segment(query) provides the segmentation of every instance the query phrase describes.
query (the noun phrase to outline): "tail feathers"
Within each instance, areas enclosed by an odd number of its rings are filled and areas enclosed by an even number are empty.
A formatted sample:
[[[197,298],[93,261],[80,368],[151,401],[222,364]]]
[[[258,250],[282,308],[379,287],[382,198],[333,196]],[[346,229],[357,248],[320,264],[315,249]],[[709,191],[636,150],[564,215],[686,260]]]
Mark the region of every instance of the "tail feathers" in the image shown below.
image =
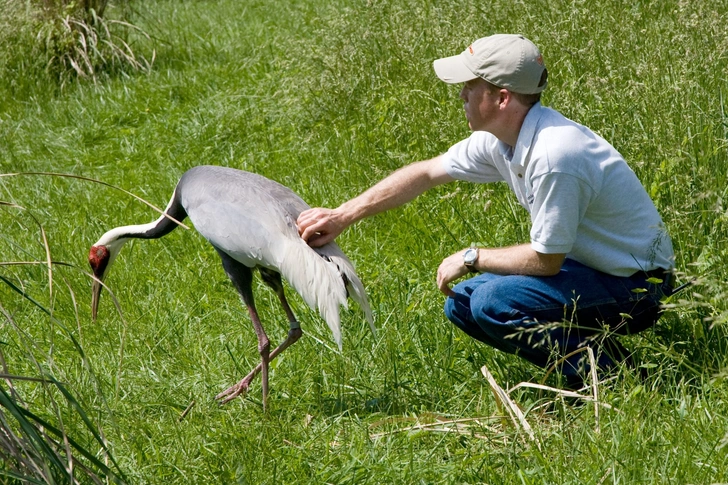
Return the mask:
[[[279,267],[281,273],[312,309],[317,309],[327,323],[340,350],[342,349],[341,323],[339,309],[341,307],[348,308],[347,293],[362,309],[373,333],[376,335],[371,308],[364,287],[351,262],[336,244],[331,243],[314,250],[301,241],[303,244],[292,244],[286,249],[284,258]]]
[[[339,310],[340,306],[347,307],[346,290],[340,275],[333,264],[327,262],[308,247],[302,240],[300,244],[291,244],[286,250],[285,255],[279,267],[281,274],[302,297],[312,309],[316,309],[327,323],[340,350],[342,349],[341,324]]]
[[[346,288],[350,297],[357,303],[364,313],[373,334],[376,335],[376,329],[374,325],[371,308],[366,293],[364,286],[360,279],[356,273],[352,263],[338,246],[334,243],[330,243],[322,247],[314,249],[316,252],[327,257],[337,268],[340,275],[346,283]]]

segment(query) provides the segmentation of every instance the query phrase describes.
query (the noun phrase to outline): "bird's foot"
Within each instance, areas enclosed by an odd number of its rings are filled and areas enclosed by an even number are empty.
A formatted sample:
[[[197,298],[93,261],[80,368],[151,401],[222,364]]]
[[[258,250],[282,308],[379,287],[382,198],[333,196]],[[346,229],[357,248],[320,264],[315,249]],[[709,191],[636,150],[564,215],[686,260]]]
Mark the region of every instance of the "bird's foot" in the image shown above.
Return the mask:
[[[238,383],[230,387],[216,396],[215,399],[219,401],[219,404],[225,404],[240,396],[244,396],[247,392],[252,381],[258,372],[253,371]]]

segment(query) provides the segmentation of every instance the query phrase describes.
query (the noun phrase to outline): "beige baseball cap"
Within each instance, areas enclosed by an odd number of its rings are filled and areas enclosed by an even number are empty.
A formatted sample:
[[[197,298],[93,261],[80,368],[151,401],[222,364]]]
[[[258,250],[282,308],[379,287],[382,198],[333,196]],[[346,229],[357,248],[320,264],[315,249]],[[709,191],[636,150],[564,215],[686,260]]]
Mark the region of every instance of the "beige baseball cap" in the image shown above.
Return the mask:
[[[447,83],[462,83],[479,77],[497,86],[522,94],[535,94],[545,90],[547,83],[547,71],[540,51],[533,43],[521,35],[511,34],[495,34],[475,41],[459,55],[435,60],[433,66],[438,78]]]

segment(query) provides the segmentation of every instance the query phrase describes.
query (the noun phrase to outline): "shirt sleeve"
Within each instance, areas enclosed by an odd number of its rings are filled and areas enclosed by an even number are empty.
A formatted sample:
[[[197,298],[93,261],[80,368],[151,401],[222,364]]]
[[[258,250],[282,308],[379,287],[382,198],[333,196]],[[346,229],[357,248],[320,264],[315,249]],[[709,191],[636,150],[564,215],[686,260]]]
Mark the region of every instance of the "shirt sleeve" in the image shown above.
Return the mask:
[[[476,131],[469,137],[453,145],[443,156],[443,164],[446,171],[450,176],[458,180],[483,183],[500,181],[504,180],[494,162],[494,157],[500,156],[497,138],[486,132]]]
[[[530,235],[532,248],[536,251],[546,254],[567,253],[571,251],[577,237],[577,229],[586,212],[590,200],[594,193],[591,187],[584,181],[574,175],[557,172],[551,172],[535,178],[533,182],[533,191],[534,199],[531,212],[532,225]]]

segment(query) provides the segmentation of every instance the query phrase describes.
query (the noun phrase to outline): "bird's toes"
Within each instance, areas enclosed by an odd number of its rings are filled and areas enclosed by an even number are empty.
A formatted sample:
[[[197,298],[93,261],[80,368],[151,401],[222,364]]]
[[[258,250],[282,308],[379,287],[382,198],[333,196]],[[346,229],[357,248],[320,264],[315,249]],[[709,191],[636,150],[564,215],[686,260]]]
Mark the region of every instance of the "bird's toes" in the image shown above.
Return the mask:
[[[221,404],[225,404],[242,395],[246,395],[250,383],[246,378],[240,382],[234,385],[222,392],[218,394],[215,398]]]
[[[221,405],[227,404],[229,402],[235,399],[238,396],[233,394],[234,395],[222,396],[222,398],[219,394],[216,398],[218,400],[218,404]]]

